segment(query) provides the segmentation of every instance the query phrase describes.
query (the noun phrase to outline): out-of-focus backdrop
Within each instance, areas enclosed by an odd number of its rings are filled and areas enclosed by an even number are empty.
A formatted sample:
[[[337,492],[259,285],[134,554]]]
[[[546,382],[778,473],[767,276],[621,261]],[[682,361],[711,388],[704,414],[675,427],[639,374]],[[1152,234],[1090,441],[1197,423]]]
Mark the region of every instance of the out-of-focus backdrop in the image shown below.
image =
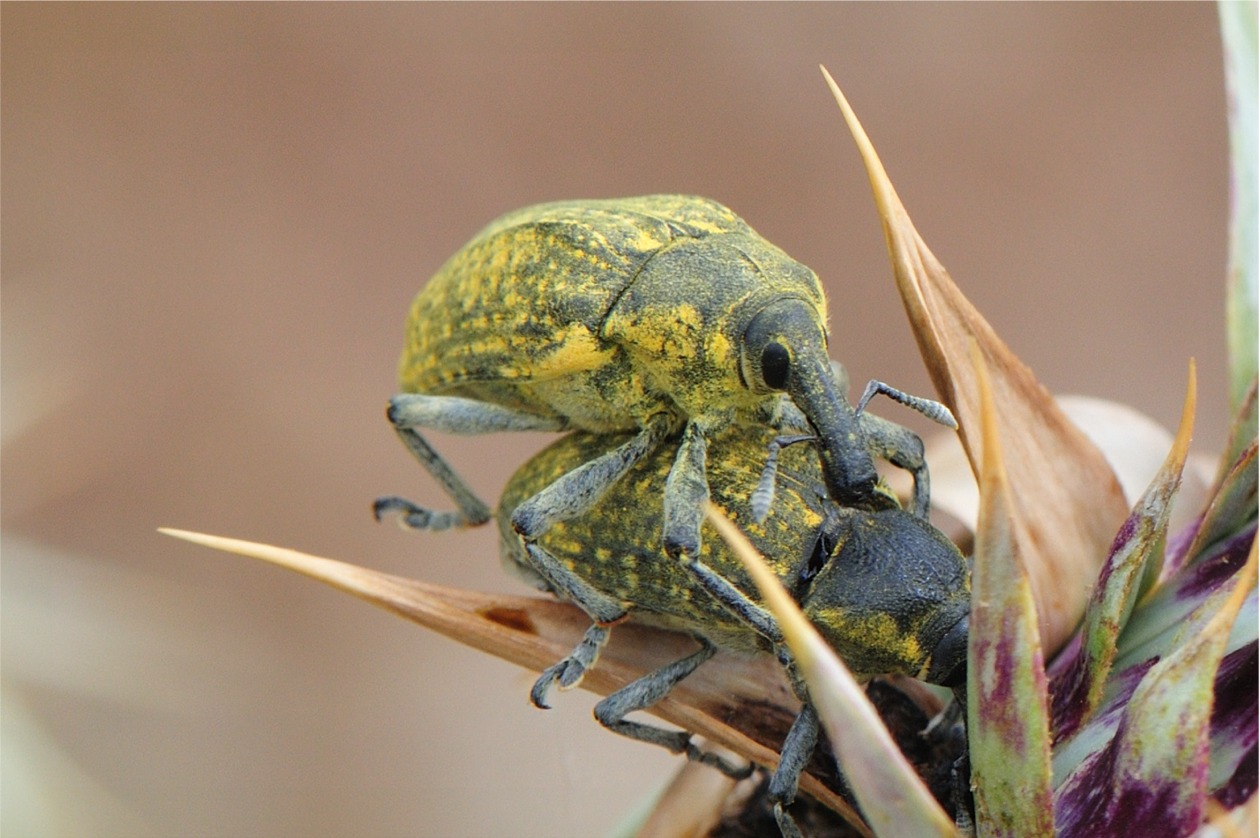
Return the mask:
[[[675,771],[676,758],[599,730],[587,694],[562,694],[548,713],[527,705],[530,676],[298,576],[158,536],[160,524],[277,543],[444,584],[522,592],[500,569],[492,530],[417,535],[371,521],[370,501],[387,492],[446,507],[442,493],[402,449],[383,417],[410,297],[450,254],[498,213],[541,200],[679,191],[716,197],[822,276],[830,296],[834,350],[859,382],[876,376],[916,393],[931,392],[896,296],[865,173],[817,68],[825,63],[849,95],[921,232],[967,294],[1052,390],[1116,398],[1174,426],[1191,355],[1200,363],[1198,447],[1210,451],[1226,434],[1222,317],[1227,191],[1225,107],[1216,13],[1213,4],[931,5],[56,5],[4,3],[2,15],[3,313],[3,830],[6,836],[581,836],[605,833]],[[546,437],[517,435],[438,442],[488,499]]]

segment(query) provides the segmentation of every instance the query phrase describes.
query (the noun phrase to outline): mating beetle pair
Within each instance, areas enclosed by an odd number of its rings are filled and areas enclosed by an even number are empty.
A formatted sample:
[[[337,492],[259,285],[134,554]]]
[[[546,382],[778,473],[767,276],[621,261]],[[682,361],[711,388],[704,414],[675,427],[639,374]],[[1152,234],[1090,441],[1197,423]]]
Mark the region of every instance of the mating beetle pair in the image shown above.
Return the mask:
[[[680,429],[683,437],[664,494],[664,543],[671,555],[693,555],[699,550],[708,434],[732,424],[779,425],[787,412],[803,420],[815,436],[826,485],[838,503],[858,508],[889,508],[891,500],[876,489],[872,452],[915,474],[915,512],[926,515],[929,491],[921,444],[914,433],[851,408],[840,391],[826,350],[825,303],[817,275],[763,239],[727,208],[703,198],[663,195],[620,200],[560,202],[520,210],[494,222],[447,262],[413,301],[400,369],[401,390],[390,402],[389,417],[405,444],[457,502],[457,512],[434,512],[395,497],[378,500],[377,512],[398,512],[409,527],[435,529],[484,523],[491,512],[419,434],[421,427],[465,434],[510,430],[583,430],[596,433],[637,432],[620,446],[560,478],[513,511],[514,526],[525,539],[535,538],[556,521],[580,514],[628,468]],[[863,400],[878,390],[952,424],[945,408],[873,382]]]
[[[933,627],[925,638],[905,620],[916,607],[941,608],[935,595],[900,577],[915,559],[939,566],[947,598],[966,594],[961,561],[925,523],[930,492],[921,441],[911,432],[861,410],[877,391],[950,425],[947,409],[873,381],[854,410],[843,397],[848,385],[827,357],[825,303],[819,279],[721,205],[703,198],[664,195],[619,200],[563,202],[528,208],[497,219],[447,262],[414,300],[399,372],[403,392],[391,399],[389,417],[403,442],[457,502],[453,513],[428,510],[396,496],[378,499],[375,514],[397,513],[407,527],[436,529],[485,523],[492,513],[419,434],[422,428],[467,434],[509,430],[582,431],[525,466],[508,490],[499,516],[516,565],[530,569],[546,586],[584,607],[596,623],[584,647],[543,676],[533,694],[539,705],[552,682],[570,686],[593,661],[610,622],[630,609],[667,615],[705,641],[690,670],[733,636],[764,648],[778,643],[777,631],[728,560],[714,562],[700,536],[705,500],[713,497],[748,529],[774,520],[784,533],[759,545],[801,591],[824,591],[898,623],[891,635],[853,629],[845,608],[817,609],[814,622],[846,624],[836,637],[847,657],[882,654],[914,635],[918,648],[881,667],[920,674],[944,665],[935,650],[960,623]],[[902,588],[915,605],[885,603],[861,591],[858,579],[828,582],[831,564],[849,566],[818,544],[836,545],[872,564],[871,581]],[[873,455],[910,471],[916,480],[911,515],[878,482]],[[643,564],[633,578],[600,571],[593,555],[637,550]],[[643,728],[619,718],[644,703],[614,703],[608,719],[621,732]],[[636,544],[611,536],[634,531]],[[802,548],[816,560],[800,565]],[[813,442],[782,449],[787,441]]]

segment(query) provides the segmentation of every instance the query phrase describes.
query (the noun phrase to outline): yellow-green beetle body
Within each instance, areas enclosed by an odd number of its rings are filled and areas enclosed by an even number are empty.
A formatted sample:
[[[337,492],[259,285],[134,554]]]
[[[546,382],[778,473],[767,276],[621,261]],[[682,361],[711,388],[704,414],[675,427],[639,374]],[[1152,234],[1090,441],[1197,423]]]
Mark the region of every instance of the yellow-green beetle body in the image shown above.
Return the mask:
[[[398,375],[403,392],[465,396],[555,418],[567,428],[604,432],[638,429],[653,414],[667,412],[681,418],[775,407],[779,393],[742,381],[741,336],[753,316],[769,302],[792,298],[808,309],[819,347],[824,343],[825,302],[817,276],[758,235],[727,208],[703,198],[664,195],[622,200],[561,202],[532,207],[504,216],[486,228],[442,267],[413,301]]]
[[[763,523],[756,520],[745,487],[755,482],[773,432],[756,427],[730,427],[712,437],[708,467],[712,503],[743,530],[818,629],[857,674],[902,673],[949,685],[955,684],[965,664],[969,585],[966,562],[956,547],[927,522],[897,507],[873,511],[838,506],[827,496],[816,454],[805,445],[782,450],[775,504]],[[667,443],[637,463],[583,515],[556,523],[531,545],[547,553],[569,574],[619,604],[620,610],[638,620],[703,636],[721,648],[748,651],[770,649],[774,642],[713,596],[686,563],[670,558],[659,544],[663,517],[658,503],[672,464],[675,446]],[[569,470],[614,448],[621,438],[575,433],[558,440],[521,467],[504,489],[498,513],[504,562],[510,569],[550,590],[570,588],[540,572],[521,538],[511,528],[512,509]],[[710,532],[694,560],[729,582],[741,595],[759,606],[760,595],[738,560],[720,538]],[[611,622],[607,614],[591,616]]]
[[[558,522],[533,540],[522,539],[511,525],[514,507],[583,462],[596,460],[617,446],[620,437],[576,432],[556,442],[523,466],[506,486],[499,510],[504,564],[536,585],[578,604],[593,622],[574,652],[542,673],[531,691],[532,702],[544,708],[550,687],[572,688],[595,663],[615,624],[626,617],[691,633],[701,648],[646,675],[607,696],[595,706],[595,717],[610,730],[681,753],[738,778],[748,771],[696,746],[687,731],[670,731],[625,717],[655,704],[721,647],[741,651],[773,650],[787,660],[781,632],[744,569],[719,537],[705,538],[699,553],[684,562],[666,555],[656,538],[664,523],[658,498],[670,478],[676,437],[644,457],[583,514]],[[806,446],[788,447],[781,452],[777,500],[762,522],[743,488],[755,479],[773,432],[758,426],[730,426],[713,435],[708,472],[712,503],[743,529],[816,628],[857,674],[905,673],[959,690],[965,679],[970,601],[968,568],[958,549],[923,519],[895,506],[871,511],[839,506],[826,494],[818,458]],[[767,791],[783,836],[799,836],[799,829],[784,809],[795,797],[799,775],[813,750],[820,722],[803,685],[792,679],[804,705],[785,741]]]

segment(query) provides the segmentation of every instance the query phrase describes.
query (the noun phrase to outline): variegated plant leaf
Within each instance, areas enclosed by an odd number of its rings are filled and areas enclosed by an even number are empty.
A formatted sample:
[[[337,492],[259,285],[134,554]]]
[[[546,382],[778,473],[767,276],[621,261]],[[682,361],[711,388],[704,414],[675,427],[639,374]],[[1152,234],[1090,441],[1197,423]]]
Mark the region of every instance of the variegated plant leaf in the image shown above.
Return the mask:
[[[1011,488],[1006,479],[1003,445],[997,434],[996,408],[984,359],[977,346],[973,355],[976,368],[984,458],[980,474],[980,505],[972,580],[972,611],[970,616],[967,702],[972,783],[975,796],[977,834],[981,836],[1052,836],[1049,714],[1046,678],[1031,587],[1022,563],[1021,549],[1028,541],[1016,534],[1023,523],[1013,514]]]
[[[1231,425],[1228,441],[1220,459],[1216,484],[1220,484],[1249,446],[1257,440],[1258,432],[1257,403],[1258,395],[1257,391],[1258,381],[1253,379],[1235,412]]]
[[[970,359],[970,344],[978,345],[992,377],[995,401],[1001,405],[996,435],[1007,453],[1007,477],[1011,491],[1011,513],[1019,524],[1015,531],[1036,602],[1043,647],[1049,655],[1057,651],[1076,630],[1110,543],[1127,512],[1121,488],[1101,452],[1063,414],[1050,395],[959,290],[917,232],[861,126],[835,81],[822,69],[861,152],[874,191],[900,293],[927,368],[942,400],[951,408],[960,425],[959,433],[975,473],[982,462],[979,387]]]
[[[1195,407],[1195,369],[1192,363],[1179,430],[1163,466],[1137,504],[1117,535],[1086,612],[1081,639],[1055,661],[1058,672],[1052,689],[1053,729],[1056,742],[1069,738],[1098,707],[1115,657],[1119,636],[1139,596],[1158,578],[1174,499],[1179,488],[1193,430]]]
[[[1211,722],[1218,671],[1236,620],[1246,600],[1254,595],[1257,555],[1254,540],[1246,564],[1224,596],[1211,597],[1187,627],[1194,633],[1165,658],[1150,666],[1122,707],[1114,735],[1079,764],[1057,789],[1055,797],[1055,824],[1059,834],[1068,838],[1106,834],[1191,834],[1203,821],[1207,804]]]
[[[744,565],[781,628],[847,780],[871,829],[879,836],[955,836],[955,824],[941,808],[899,748],[856,679],[801,611],[793,599],[742,532],[711,505],[706,516]]]
[[[1249,523],[1256,521],[1257,509],[1257,441],[1254,437],[1230,468],[1226,470],[1198,529],[1184,554],[1171,560],[1168,565],[1168,572],[1174,572],[1180,569],[1183,562],[1193,566],[1211,545],[1240,531]]]
[[[1256,530],[1254,506],[1251,519],[1235,533],[1212,544],[1205,552],[1186,563],[1139,602],[1118,638],[1115,660],[1099,706],[1093,717],[1073,736],[1055,749],[1054,764],[1057,785],[1114,739],[1125,708],[1142,678],[1161,660],[1171,656],[1214,614],[1253,548]],[[1257,594],[1254,588],[1246,595],[1239,615],[1225,643],[1224,658],[1216,674],[1208,787],[1213,793],[1232,798],[1235,805],[1245,799],[1257,787],[1254,769],[1257,728],[1256,657],[1257,641]],[[1245,458],[1234,471],[1241,477],[1250,473],[1254,484],[1254,469],[1245,466],[1255,458]],[[1180,538],[1184,545],[1194,542],[1199,522]],[[1238,490],[1246,481],[1235,480],[1221,487],[1221,491]],[[1170,555],[1179,549],[1170,545]]]

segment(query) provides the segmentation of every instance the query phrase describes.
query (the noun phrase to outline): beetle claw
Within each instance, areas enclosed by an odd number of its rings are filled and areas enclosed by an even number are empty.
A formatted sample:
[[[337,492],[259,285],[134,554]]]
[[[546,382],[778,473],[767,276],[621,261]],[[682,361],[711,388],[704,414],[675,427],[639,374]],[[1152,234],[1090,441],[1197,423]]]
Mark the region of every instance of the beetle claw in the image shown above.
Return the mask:
[[[467,526],[468,520],[459,513],[441,512],[416,505],[410,501],[396,496],[386,496],[377,499],[373,505],[373,515],[378,522],[395,515],[400,527],[407,530],[427,530],[440,531],[456,526]]]

